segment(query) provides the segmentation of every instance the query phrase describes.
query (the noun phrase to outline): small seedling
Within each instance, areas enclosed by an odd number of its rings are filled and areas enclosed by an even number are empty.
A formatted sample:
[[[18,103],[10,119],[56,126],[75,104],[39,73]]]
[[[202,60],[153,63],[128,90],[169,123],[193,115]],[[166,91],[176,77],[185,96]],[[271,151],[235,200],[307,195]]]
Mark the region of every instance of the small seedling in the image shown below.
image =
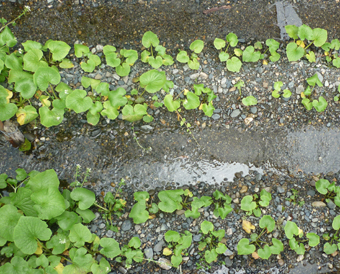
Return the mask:
[[[163,249],[163,255],[169,256],[172,255],[171,258],[171,262],[173,266],[177,268],[181,263],[183,259],[182,258],[183,251],[187,249],[191,246],[192,240],[192,235],[189,231],[185,231],[184,234],[179,234],[179,233],[175,231],[170,230],[166,232],[164,236],[165,240],[169,243],[168,247]]]
[[[313,107],[319,112],[323,112],[326,108],[328,104],[326,100],[321,96],[319,96],[319,100],[314,100],[311,102],[310,98],[314,89],[315,85],[317,85],[320,87],[324,86],[323,85],[319,79],[317,74],[312,75],[314,76],[308,78],[307,81],[308,85],[306,89],[301,95],[302,99],[303,98],[301,102],[309,112]],[[310,86],[314,87],[311,90]]]
[[[290,202],[294,205],[298,204],[299,206],[303,206],[305,202],[303,199],[303,198],[300,197],[300,200],[298,201],[297,202],[298,194],[299,191],[295,189],[291,189],[291,190],[293,194],[286,198],[286,200]]]
[[[327,241],[324,245],[324,252],[327,254],[333,254],[335,251],[340,250],[340,240],[339,236],[340,222],[340,214],[333,219],[332,226],[335,231],[336,231],[331,238],[328,233],[327,233],[323,235],[324,240]]]
[[[219,254],[223,254],[227,249],[226,245],[222,243],[221,242],[225,235],[225,230],[223,229],[217,230],[219,231],[214,231],[214,226],[211,222],[207,221],[203,221],[201,224],[201,232],[203,233],[203,237],[199,243],[199,247],[197,248],[201,251],[205,251],[204,255],[205,261],[209,264],[213,262],[213,261],[217,261],[217,258]]]
[[[187,52],[184,50],[179,50],[179,52],[177,55],[176,60],[181,63],[188,63],[189,68],[191,69],[198,70],[200,66],[200,64],[198,60],[198,56],[197,54],[201,53],[204,47],[204,42],[201,40],[196,40],[190,44],[190,50],[194,51],[193,52],[190,57],[189,57]]]
[[[340,207],[340,187],[335,185],[335,182],[330,183],[328,180],[324,179],[319,179],[315,184],[316,190],[321,194],[325,195],[325,199],[327,203],[328,202],[331,200],[333,200],[336,205]]]
[[[241,201],[241,209],[247,212],[247,216],[248,215],[254,214],[257,218],[261,216],[261,211],[260,207],[267,207],[272,198],[270,193],[263,189],[260,194],[260,198],[257,194],[252,195],[248,195],[244,197]]]
[[[268,259],[273,254],[277,255],[281,253],[284,249],[283,244],[279,239],[272,238],[272,245],[271,245],[260,238],[264,236],[265,232],[269,233],[273,231],[275,227],[275,222],[270,215],[264,215],[260,220],[259,225],[262,230],[259,234],[253,233],[250,235],[251,241],[246,238],[242,238],[239,242],[237,246],[237,251],[239,255],[248,255],[254,253],[257,248],[257,253],[261,259]]]
[[[273,90],[272,95],[274,98],[278,98],[282,95],[285,98],[290,98],[292,94],[290,90],[286,89],[281,93],[281,88],[283,85],[284,84],[280,81],[278,81],[274,83],[274,92]]]
[[[232,200],[230,196],[226,194],[225,195],[221,192],[217,190],[213,193],[214,200],[215,200],[213,204],[214,204],[215,208],[213,212],[214,216],[219,217],[222,219],[225,219],[226,217],[233,209],[230,205]]]
[[[234,86],[234,87],[238,88],[240,96],[241,96],[241,89],[244,85],[244,81],[243,80],[239,80]]]
[[[320,242],[320,238],[317,234],[313,233],[307,233],[306,236],[309,240],[304,240],[300,239],[302,238],[304,234],[302,230],[298,228],[298,227],[294,222],[288,221],[287,222],[284,228],[286,237],[289,239],[289,245],[291,249],[295,251],[298,255],[304,255],[305,251],[305,247],[303,243],[304,242],[308,241],[308,245],[312,247],[313,247],[317,246]]]

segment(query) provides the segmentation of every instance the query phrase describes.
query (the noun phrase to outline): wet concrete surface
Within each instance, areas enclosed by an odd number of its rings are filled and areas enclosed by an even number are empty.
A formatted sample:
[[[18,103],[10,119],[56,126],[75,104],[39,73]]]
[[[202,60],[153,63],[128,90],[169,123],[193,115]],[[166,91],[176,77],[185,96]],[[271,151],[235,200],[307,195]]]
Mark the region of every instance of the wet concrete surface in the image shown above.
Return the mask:
[[[3,161],[0,162],[0,172],[13,173],[15,168],[20,166],[29,170],[35,169],[40,170],[55,168],[61,178],[71,182],[74,174],[76,164],[80,164],[84,168],[92,168],[91,177],[99,186],[108,185],[112,182],[117,182],[122,178],[126,178],[129,185],[135,190],[146,190],[171,186],[181,186],[187,184],[195,184],[202,182],[213,184],[219,184],[232,181],[236,172],[241,172],[245,175],[251,170],[255,170],[259,173],[271,171],[278,173],[320,173],[337,172],[340,168],[340,155],[337,149],[340,145],[340,128],[320,128],[306,127],[299,131],[289,132],[287,130],[259,132],[220,128],[207,128],[199,132],[193,132],[200,146],[183,130],[160,129],[140,135],[139,143],[146,148],[151,147],[152,151],[145,151],[139,147],[131,135],[111,137],[105,134],[95,138],[91,137],[91,126],[85,126],[85,135],[77,136],[58,141],[52,136],[29,155],[23,153],[7,144],[1,148]]]
[[[22,42],[28,39],[44,42],[49,39],[62,40],[71,44],[79,40],[91,45],[100,43],[121,46],[128,44],[139,47],[139,42],[144,32],[150,30],[156,33],[161,41],[165,41],[168,47],[175,47],[184,42],[188,43],[195,39],[202,39],[210,43],[217,37],[225,37],[229,32],[233,32],[247,41],[254,39],[262,41],[269,38],[281,39],[280,28],[280,22],[278,22],[275,1],[256,1],[246,0],[229,3],[219,3],[213,4],[208,1],[201,2],[176,0],[168,1],[140,1],[136,4],[130,4],[126,3],[114,5],[106,5],[95,7],[89,5],[76,5],[71,0],[61,1],[51,8],[34,6],[33,11],[20,19],[17,26],[13,28],[15,34]],[[335,0],[329,1],[320,1],[316,0],[295,2],[297,1],[285,1],[291,4],[303,23],[313,28],[318,27],[328,30],[329,38],[335,38],[340,37],[340,27],[337,21],[340,16],[339,2]],[[13,19],[21,13],[24,6],[4,1],[0,10],[0,17],[4,16],[9,19]],[[228,8],[210,12],[204,12],[210,9],[227,5]]]

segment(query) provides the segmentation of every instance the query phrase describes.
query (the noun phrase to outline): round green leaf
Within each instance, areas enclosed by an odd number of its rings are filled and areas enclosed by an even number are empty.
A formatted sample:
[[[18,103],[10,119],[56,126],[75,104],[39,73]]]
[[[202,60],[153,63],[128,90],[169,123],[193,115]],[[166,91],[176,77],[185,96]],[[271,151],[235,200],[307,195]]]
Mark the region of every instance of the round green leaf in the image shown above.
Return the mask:
[[[76,247],[81,247],[85,245],[85,242],[90,242],[92,238],[92,236],[90,230],[85,226],[80,223],[76,223],[78,224],[74,224],[70,230],[69,238],[71,242],[73,242]]]
[[[120,54],[126,58],[125,63],[126,63],[130,66],[132,66],[138,58],[138,52],[136,50],[132,50],[122,49],[120,52]]]
[[[183,103],[184,108],[188,110],[197,108],[200,104],[200,102],[199,97],[192,92],[188,91],[186,95],[187,98]]]
[[[278,90],[274,90],[272,93],[272,97],[277,98],[281,97],[280,96],[280,94]]]
[[[66,97],[66,107],[71,109],[78,113],[84,112],[90,109],[93,104],[92,100],[90,97],[86,97],[87,93],[85,90],[74,90],[74,92],[73,92]]]
[[[67,56],[68,53],[71,48],[69,45],[62,41],[52,41],[50,42],[49,42],[47,47],[49,48],[52,54],[52,59],[56,61],[60,61]]]
[[[286,89],[284,90],[283,91],[283,97],[286,98],[290,98],[292,94],[290,90]]]
[[[140,247],[141,246],[141,242],[139,238],[137,237],[132,237],[129,242],[128,245],[130,247],[132,247],[136,249]]]
[[[298,36],[298,32],[299,28],[297,26],[293,25],[287,25],[286,24],[285,29],[290,38],[296,39],[300,38]]]
[[[13,230],[14,228],[17,224],[19,219],[22,215],[18,212],[18,209],[14,206],[10,204],[8,204],[0,208],[0,221],[1,225],[0,228],[0,232],[1,238],[5,239],[5,241],[9,241],[13,242],[14,241],[13,234]]]
[[[56,85],[60,82],[61,78],[61,77],[58,71],[55,67],[39,67],[36,71],[33,76],[33,79],[36,85],[43,91],[45,91],[50,83],[54,85]]]
[[[164,105],[167,107],[168,111],[172,112],[177,110],[180,106],[180,102],[179,100],[175,100],[174,102],[173,97],[173,96],[169,94],[164,97]]]
[[[279,60],[281,56],[280,54],[276,52],[272,52],[270,57],[268,58],[273,62],[275,62]]]
[[[317,234],[313,233],[307,233],[306,236],[309,240],[309,246],[313,247],[317,246],[320,242],[320,238]]]
[[[112,120],[113,120],[117,118],[119,114],[118,110],[112,106],[110,101],[105,101],[103,104],[104,110],[101,111],[101,115],[104,116],[108,116],[106,117]]]
[[[67,231],[71,229],[73,225],[81,222],[82,220],[75,212],[65,211],[59,216],[55,218],[58,220],[58,224],[62,230]]]
[[[253,96],[247,96],[247,97],[242,99],[242,103],[246,106],[250,106],[258,104],[257,103],[257,99]]]
[[[242,238],[239,242],[237,246],[237,251],[239,255],[248,255],[253,253],[256,249],[256,247],[255,246],[251,244],[250,246],[249,241],[249,240],[245,238]]]
[[[201,40],[195,40],[195,41],[191,43],[190,48],[190,50],[194,51],[197,54],[201,52],[203,50],[204,46],[204,42]]]
[[[333,220],[332,225],[333,229],[338,230],[340,229],[340,215],[336,216]]]
[[[166,78],[165,73],[164,71],[161,72],[154,69],[155,70],[151,70],[142,74],[140,78],[140,83],[143,88],[150,93],[154,93],[158,91],[163,87],[166,82]]]
[[[301,40],[306,40],[304,39],[310,40],[314,40],[313,34],[313,30],[308,26],[304,24],[298,28],[298,36],[299,36]]]
[[[42,106],[44,107],[39,108],[39,112],[41,123],[43,126],[48,127],[59,125],[63,120],[64,110],[54,108],[51,110],[46,106]]]
[[[274,238],[272,238],[272,241],[273,245],[269,247],[271,248],[270,249],[272,254],[276,254],[277,255],[281,253],[284,249],[283,243],[279,240]]]
[[[333,254],[336,250],[337,251],[338,248],[336,244],[332,244],[332,245],[328,242],[326,242],[324,246],[324,252],[329,255],[329,254]]]
[[[266,260],[270,258],[269,257],[271,256],[271,253],[272,255],[270,247],[267,245],[265,245],[263,249],[258,249],[257,254],[258,252],[259,257]]]
[[[22,258],[22,257],[15,256],[11,259],[11,263],[8,262],[4,264],[4,265],[0,267],[0,273],[12,274],[31,273],[33,272],[27,261]]]
[[[125,63],[121,64],[123,65],[118,65],[116,68],[116,72],[119,76],[123,77],[129,75],[131,69],[130,68],[129,64]]]
[[[68,59],[66,58],[65,57],[59,65],[60,67],[66,69],[75,67],[74,66],[74,64]]]
[[[100,239],[100,244],[103,248],[100,251],[100,253],[107,257],[112,259],[115,257],[120,255],[121,253],[121,251],[119,247],[119,243],[115,240],[111,238],[104,238]]]
[[[225,40],[219,38],[215,38],[214,43],[215,48],[219,50],[225,47],[226,43]]]
[[[206,250],[204,256],[207,263],[209,264],[218,259],[217,258],[218,255],[215,249],[211,249],[213,250]]]
[[[141,201],[138,201],[132,208],[129,215],[130,218],[133,218],[134,223],[137,224],[143,223],[147,221],[149,217],[149,214],[146,208],[145,200]]]
[[[257,62],[260,58],[261,53],[259,51],[255,52],[255,50],[253,46],[249,46],[243,51],[242,60],[245,62]]]
[[[17,41],[15,37],[12,32],[8,26],[6,26],[4,30],[0,33],[0,46],[7,45],[8,47],[12,47],[16,45]]]
[[[151,66],[155,69],[157,69],[162,66],[163,62],[163,60],[161,56],[156,56],[156,58],[155,58],[151,56],[152,57],[149,57],[148,61]]]
[[[124,95],[126,94],[126,90],[124,88],[120,87],[113,91],[110,91],[108,95],[109,96],[109,100],[112,106],[112,107],[117,108],[121,106],[123,106],[127,104],[127,99]]]
[[[55,188],[46,188],[48,189],[43,189],[39,191],[35,191],[31,196],[32,201],[35,203],[34,208],[38,213],[38,218],[43,219],[49,220],[60,215],[64,212],[66,208],[63,196],[61,195],[59,190]]]
[[[286,52],[289,62],[301,60],[299,59],[304,56],[305,50],[301,47],[299,47],[296,43],[292,42],[288,44],[286,48]]]
[[[328,180],[324,179],[322,179],[318,180],[315,184],[315,186],[318,192],[324,195],[328,193],[328,190],[327,189],[330,184]]]
[[[287,222],[284,228],[285,232],[286,235],[288,239],[292,239],[294,235],[298,235],[299,234],[299,230],[297,226],[294,222],[288,221]]]
[[[37,87],[33,80],[34,79],[28,78],[24,79],[22,79],[18,80],[15,84],[15,90],[20,93],[23,98],[28,99],[32,98],[34,95],[37,89]]]
[[[198,58],[193,58],[193,59],[188,61],[188,65],[190,69],[194,70],[198,70],[200,65],[198,60],[196,59]]]
[[[233,58],[227,60],[227,69],[232,72],[239,72],[242,65],[242,62],[238,58],[234,56],[235,57],[231,57]]]
[[[41,50],[37,49],[31,49],[25,54],[23,58],[24,64],[24,70],[34,72],[40,67],[48,67],[48,64],[44,61],[39,60],[42,58],[43,54],[43,53]]]
[[[236,34],[232,33],[229,33],[226,37],[226,41],[229,42],[231,47],[235,47],[236,46],[238,42],[238,38]]]
[[[21,216],[13,232],[14,242],[17,247],[24,253],[28,254],[32,254],[36,251],[38,247],[37,240],[38,239],[42,241],[47,241],[51,238],[52,233],[45,222],[36,217],[31,217]]]
[[[312,86],[315,86],[316,84],[320,87],[324,86],[323,85],[319,78],[317,73],[314,74],[314,75],[308,78],[307,79],[307,83]],[[305,90],[305,94],[306,96],[306,92]],[[310,95],[310,94],[311,93],[307,94]]]
[[[340,68],[340,57],[338,57],[334,59],[333,60],[332,62],[335,67]]]
[[[327,107],[328,104],[326,100],[321,96],[319,97],[319,101],[317,100],[313,100],[312,104],[315,109],[319,112],[323,112]]]
[[[177,54],[176,59],[177,61],[181,63],[187,63],[189,61],[189,57],[186,51],[182,50]]]
[[[222,243],[218,243],[217,248],[216,246],[216,251],[218,254],[222,254],[226,252],[227,250],[227,249],[226,245]]]
[[[259,223],[259,226],[262,228],[267,228],[268,233],[269,232],[272,232],[274,230],[275,226],[275,222],[271,216],[269,215],[264,215],[261,219]]]
[[[22,45],[24,48],[26,52],[27,52],[32,49],[42,49],[42,47],[41,43],[35,41],[29,40],[25,41],[27,42],[22,43]]]
[[[219,53],[219,60],[222,62],[227,61],[229,58],[229,54],[223,51]]]
[[[144,47],[149,48],[151,45],[155,47],[159,44],[159,40],[156,34],[155,35],[152,31],[148,31],[146,32],[145,32],[142,38],[142,43]]]
[[[134,122],[142,119],[144,115],[147,115],[147,106],[139,104],[137,104],[133,107],[130,105],[125,105],[123,109],[122,110],[123,120],[128,120],[126,121]]]
[[[0,116],[0,120],[3,121],[7,120],[14,116],[18,109],[16,105],[13,103],[8,103],[6,102],[6,98],[0,98],[0,109],[1,107]]]
[[[76,201],[79,201],[79,207],[82,211],[83,210],[87,209],[92,206],[95,201],[95,194],[91,191],[87,189],[83,188],[75,188],[71,193],[71,198]]]
[[[269,51],[272,53],[276,51],[279,48],[280,44],[280,43],[273,39],[268,39],[266,40],[266,44],[269,48]]]
[[[321,47],[327,40],[327,31],[324,29],[319,28],[315,28],[314,30],[313,28],[313,35],[314,45],[317,47]]]
[[[181,189],[175,189],[177,190],[172,190],[160,191],[158,195],[160,202],[158,205],[159,209],[165,212],[171,213],[175,211],[175,210],[179,210],[183,208],[181,204],[182,200],[181,195],[185,192]]]
[[[89,53],[90,51],[88,47],[84,45],[80,44],[74,44],[74,46],[75,54],[77,58],[81,58],[83,55],[84,54]]]
[[[213,231],[214,229],[214,225],[210,222],[205,220],[205,222],[204,220],[201,224],[201,229],[204,234],[208,234],[210,232],[208,231]]]
[[[179,233],[175,231],[170,230],[168,231],[164,234],[165,241],[166,240],[168,242],[176,242],[176,243],[178,242],[180,238],[180,234]]]
[[[307,98],[303,98],[305,99],[302,99],[301,103],[304,105],[307,111],[311,110],[313,106],[309,99]]]
[[[202,109],[205,115],[209,117],[211,117],[212,116],[215,109],[212,103],[213,102],[209,102],[209,104],[204,104],[202,105]]]
[[[115,53],[106,54],[105,56],[107,65],[108,65],[115,68],[116,67],[120,65],[121,61],[117,56],[117,53],[113,52]]]
[[[241,201],[241,209],[245,211],[251,211],[256,208],[256,204],[253,200],[253,197],[250,195],[248,195],[244,197],[243,198]]]
[[[109,45],[107,45],[103,47],[104,56],[105,55],[111,54],[116,52],[116,47]]]
[[[90,209],[82,210],[78,208],[77,207],[76,211],[80,216],[83,220],[82,222],[85,223],[89,223],[94,219],[95,219],[96,216]],[[78,221],[81,222],[81,221],[82,220]]]

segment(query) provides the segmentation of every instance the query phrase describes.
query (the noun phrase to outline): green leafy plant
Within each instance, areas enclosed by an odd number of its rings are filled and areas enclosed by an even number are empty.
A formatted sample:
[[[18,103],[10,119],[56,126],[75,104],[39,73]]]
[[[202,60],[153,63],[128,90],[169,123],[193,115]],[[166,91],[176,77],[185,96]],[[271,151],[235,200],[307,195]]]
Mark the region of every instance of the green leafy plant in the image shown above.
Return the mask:
[[[328,180],[324,179],[319,179],[315,184],[316,190],[321,194],[325,195],[325,199],[327,203],[328,202],[331,200],[333,200],[335,204],[339,207],[340,207],[340,187],[338,186],[336,186],[335,182],[330,183]]]
[[[222,219],[225,219],[226,217],[233,209],[230,205],[232,201],[232,200],[230,196],[226,194],[224,194],[218,190],[216,190],[213,194],[214,200],[213,205],[214,203],[215,208],[213,212],[214,216],[219,217]]]
[[[141,243],[140,239],[137,237],[132,237],[128,244],[123,246],[120,251],[120,252],[121,253],[116,256],[120,256],[127,258],[125,260],[125,264],[126,268],[131,266],[133,261],[138,262],[142,262],[144,259],[143,253],[140,249]],[[116,261],[121,263],[122,259],[121,257],[117,257]],[[108,245],[109,248],[112,248],[112,245]],[[116,247],[115,250],[117,250]]]
[[[108,65],[115,68],[118,75],[122,77],[129,75],[131,68],[138,58],[138,52],[135,50],[120,49],[119,55],[116,51],[116,47],[109,45],[107,45],[103,47],[103,51],[105,56],[107,65]]]
[[[234,72],[239,72],[242,66],[242,62],[239,58],[243,53],[241,49],[235,48],[234,51],[234,55],[236,56],[231,56],[228,52],[229,47],[235,47],[238,43],[238,39],[237,35],[233,33],[229,33],[226,37],[226,40],[221,39],[219,38],[215,38],[214,43],[215,48],[220,51],[219,56],[219,60],[222,62],[226,62],[226,67],[229,71]],[[225,48],[225,50],[222,49]]]
[[[192,235],[189,231],[185,231],[183,234],[179,234],[179,233],[175,231],[169,230],[164,235],[164,239],[169,243],[167,247],[163,249],[163,255],[169,256],[172,255],[171,260],[172,266],[177,268],[181,263],[183,259],[182,257],[184,250],[188,249],[191,245],[192,241]]]
[[[204,42],[201,40],[194,40],[190,45],[190,50],[194,52],[189,57],[188,53],[184,50],[179,50],[179,52],[176,57],[176,60],[181,63],[187,63],[190,69],[198,70],[200,66],[200,64],[198,60],[198,56],[197,54],[201,53],[204,47]]]
[[[311,62],[315,62],[315,56],[314,52],[310,50],[308,52],[307,50],[313,43],[315,47],[322,47],[326,43],[327,39],[327,31],[323,29],[318,28],[312,29],[304,24],[299,27],[293,25],[289,25],[285,26],[286,31],[289,36],[294,39],[294,42],[291,42],[287,45],[286,50],[287,56],[289,61],[296,61],[300,60],[304,56]],[[305,43],[305,39],[309,43],[306,47]],[[300,40],[295,41],[295,40],[300,38]]]
[[[260,194],[260,198],[257,194],[249,195],[245,196],[241,201],[241,209],[247,212],[247,216],[248,215],[254,214],[257,218],[261,216],[261,211],[260,207],[267,207],[272,198],[270,193],[263,189]]]
[[[278,81],[274,83],[274,91],[272,92],[272,96],[275,98],[279,98],[281,95],[281,88],[283,85],[282,81]],[[284,90],[283,91],[282,97],[283,96],[285,98],[290,98],[292,94],[290,90],[286,89]]]
[[[213,261],[217,261],[217,258],[219,254],[223,254],[227,249],[226,245],[220,241],[224,238],[225,232],[224,228],[217,231],[214,231],[214,226],[211,222],[207,221],[203,221],[201,224],[201,230],[200,230],[203,235],[200,242],[199,241],[199,245],[198,249],[203,252],[205,249],[204,255],[205,261],[209,264],[213,262]]]
[[[288,221],[287,222],[284,228],[286,237],[289,239],[289,244],[290,248],[296,252],[297,254],[302,255],[305,253],[305,247],[303,243],[303,242],[308,241],[308,245],[312,247],[313,247],[317,246],[320,242],[320,238],[317,234],[313,233],[307,233],[306,236],[309,240],[304,240],[300,239],[302,238],[304,234],[302,230],[298,228],[298,227],[294,222]]]
[[[117,227],[112,224],[113,215],[115,215],[119,218],[123,215],[123,211],[126,205],[126,201],[124,199],[120,198],[119,197],[119,193],[123,192],[122,191],[121,187],[125,185],[125,181],[126,180],[122,179],[121,180],[116,191],[115,195],[112,194],[112,192],[107,192],[105,195],[104,200],[104,204],[105,205],[101,206],[95,203],[95,205],[99,208],[99,212],[103,213],[102,214],[102,217],[105,219],[106,223],[106,228],[113,231],[118,232],[118,231]]]
[[[319,79],[317,74],[314,74],[314,75],[308,78],[307,81],[308,85],[306,89],[301,95],[302,99],[303,98],[301,102],[309,112],[313,107],[315,108],[317,112],[322,112],[326,109],[328,104],[326,100],[321,96],[319,96],[319,98],[320,99],[311,101],[311,96],[315,86],[317,85],[320,87],[324,86],[323,85]],[[312,88],[312,90],[310,86],[314,87]]]
[[[141,58],[142,62],[147,63],[148,63],[155,69],[157,69],[163,65],[171,65],[174,63],[173,59],[170,55],[166,54],[166,48],[161,45],[159,45],[159,40],[157,36],[157,35],[150,31],[146,31],[148,32],[145,32],[142,39],[142,43],[144,47],[150,50],[151,51],[145,50],[141,53]],[[154,52],[154,49],[157,53],[157,56]]]
[[[340,68],[340,56],[337,51],[340,49],[340,41],[337,39],[333,39],[331,42],[331,43],[326,42],[322,47],[322,48],[325,52],[324,53],[326,57],[326,61],[328,62],[332,62],[333,66]],[[332,53],[331,50],[334,50]]]
[[[332,223],[332,227],[335,231],[335,232],[331,238],[328,233],[323,235],[324,240],[328,241],[324,244],[324,248],[323,249],[326,254],[332,254],[339,249],[340,251],[340,240],[338,234],[339,234],[340,224],[340,215],[339,215],[334,218]]]
[[[238,243],[237,247],[237,251],[239,255],[248,255],[257,252],[258,256],[263,259],[269,259],[270,256],[274,254],[277,255],[281,253],[284,249],[283,243],[279,239],[272,238],[272,245],[261,238],[265,235],[265,232],[270,233],[275,229],[275,222],[272,217],[268,215],[264,215],[260,220],[259,227],[262,228],[261,232],[258,234],[253,232],[250,237],[251,241],[246,238],[242,238]]]
[[[138,224],[146,222],[149,218],[149,213],[146,209],[147,206],[146,203],[148,201],[149,197],[149,193],[145,191],[141,191],[143,192],[135,192],[134,194],[134,198],[137,202],[132,208],[130,213],[128,217],[133,218],[134,223]]]
[[[244,85],[244,81],[243,80],[239,80],[234,86],[234,87],[238,88],[240,96],[241,96],[241,89]]]
[[[290,202],[294,205],[298,204],[299,206],[303,206],[305,202],[304,201],[302,197],[301,196],[298,202],[298,190],[292,188],[291,190],[293,194],[286,198],[286,200]]]
[[[334,101],[336,102],[339,101],[340,95],[340,94],[338,94],[334,97]],[[338,85],[338,92],[340,93],[340,85]]]
[[[195,219],[200,217],[200,213],[198,210],[203,207],[207,207],[211,205],[212,201],[211,197],[207,196],[202,196],[201,198],[195,197],[193,197],[193,201],[191,203],[191,209],[192,210],[188,209],[185,211],[185,215],[187,218],[191,217]]]
[[[250,106],[257,105],[257,99],[253,96],[248,96],[242,99],[242,103],[246,106]]]

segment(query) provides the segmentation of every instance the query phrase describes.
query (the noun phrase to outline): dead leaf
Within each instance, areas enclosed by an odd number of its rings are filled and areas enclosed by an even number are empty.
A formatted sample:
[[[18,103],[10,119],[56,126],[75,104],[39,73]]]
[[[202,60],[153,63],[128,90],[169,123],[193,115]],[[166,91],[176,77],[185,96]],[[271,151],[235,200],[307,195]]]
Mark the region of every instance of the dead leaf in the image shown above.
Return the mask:
[[[251,232],[251,230],[255,230],[255,226],[250,223],[249,221],[245,220],[243,220],[242,223],[242,227],[246,233],[250,234]]]
[[[163,255],[168,256],[172,254],[172,250],[171,250],[167,247],[163,249]]]
[[[252,253],[252,257],[256,260],[260,258],[257,252],[256,251]]]

